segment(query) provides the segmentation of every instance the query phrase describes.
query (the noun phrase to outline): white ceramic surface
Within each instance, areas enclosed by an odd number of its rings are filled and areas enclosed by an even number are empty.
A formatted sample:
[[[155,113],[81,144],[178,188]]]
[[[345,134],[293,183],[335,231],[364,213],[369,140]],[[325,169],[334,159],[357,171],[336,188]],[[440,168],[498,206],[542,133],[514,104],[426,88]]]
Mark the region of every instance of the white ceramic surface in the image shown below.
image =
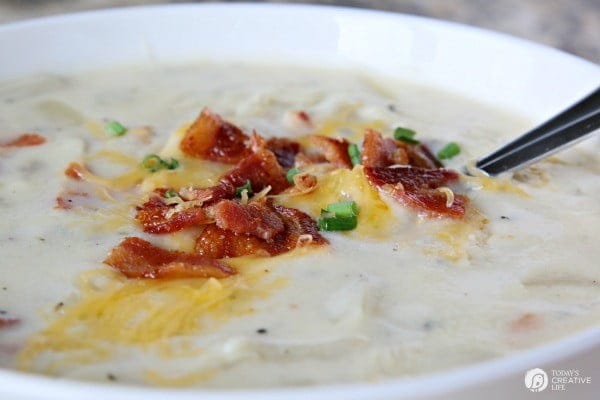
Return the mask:
[[[226,61],[255,61],[357,68],[446,89],[520,113],[538,122],[600,85],[600,67],[552,49],[502,35],[449,23],[414,17],[378,12],[326,7],[231,4],[226,5],[181,5],[119,9],[55,17],[0,26],[0,80],[42,72],[64,72],[124,64],[164,62],[175,63],[203,59]],[[600,381],[600,327],[559,341],[508,357],[441,373],[369,384],[343,385],[320,387],[226,392],[155,389],[75,382],[0,370],[0,398],[5,399],[188,399],[335,399],[448,398],[527,398],[537,395],[527,391],[523,384],[524,371],[534,367],[553,368],[575,368],[592,377],[592,384],[568,388],[568,398],[593,398],[600,388],[594,379]],[[546,391],[543,398],[560,398],[560,394]]]

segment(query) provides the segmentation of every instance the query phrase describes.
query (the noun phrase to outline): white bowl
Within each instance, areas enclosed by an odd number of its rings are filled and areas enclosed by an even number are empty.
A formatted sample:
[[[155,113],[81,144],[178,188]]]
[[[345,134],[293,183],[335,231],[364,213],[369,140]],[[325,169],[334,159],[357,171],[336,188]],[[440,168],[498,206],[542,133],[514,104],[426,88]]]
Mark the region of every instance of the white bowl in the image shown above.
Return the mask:
[[[507,36],[445,22],[397,14],[329,7],[233,4],[229,5],[178,5],[117,9],[53,17],[0,26],[0,80],[43,72],[65,72],[125,64],[190,61],[199,59],[256,61],[358,68],[445,89],[522,114],[534,121],[540,121],[593,90],[600,82],[600,69],[595,65],[559,51]],[[598,370],[600,355],[600,327],[538,348],[459,369],[413,378],[403,378],[372,384],[337,385],[302,388],[242,391],[211,391],[158,389],[77,382],[0,370],[0,399],[165,399],[252,399],[379,399],[415,397],[438,398],[527,398],[532,395],[523,386],[524,372],[531,368],[573,368],[585,371]],[[593,384],[569,387],[569,397],[593,396]]]

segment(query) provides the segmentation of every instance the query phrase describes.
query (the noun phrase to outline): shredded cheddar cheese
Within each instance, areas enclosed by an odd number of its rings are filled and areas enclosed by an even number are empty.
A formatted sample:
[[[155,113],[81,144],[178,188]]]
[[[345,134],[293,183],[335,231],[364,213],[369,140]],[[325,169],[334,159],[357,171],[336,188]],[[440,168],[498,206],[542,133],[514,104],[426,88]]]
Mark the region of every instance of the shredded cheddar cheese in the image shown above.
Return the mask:
[[[38,370],[53,374],[65,366],[83,365],[102,361],[111,358],[120,346],[137,346],[156,350],[161,357],[172,357],[195,350],[191,344],[182,346],[180,341],[175,340],[198,333],[207,325],[214,326],[232,317],[252,313],[254,300],[269,296],[271,292],[284,284],[284,280],[280,278],[266,278],[263,267],[252,261],[249,256],[230,261],[241,273],[226,279],[130,280],[109,269],[95,270],[83,274],[79,279],[80,300],[63,308],[64,313],[42,331],[30,338],[18,358],[19,367],[23,370]],[[44,362],[44,354],[54,354],[52,362]]]

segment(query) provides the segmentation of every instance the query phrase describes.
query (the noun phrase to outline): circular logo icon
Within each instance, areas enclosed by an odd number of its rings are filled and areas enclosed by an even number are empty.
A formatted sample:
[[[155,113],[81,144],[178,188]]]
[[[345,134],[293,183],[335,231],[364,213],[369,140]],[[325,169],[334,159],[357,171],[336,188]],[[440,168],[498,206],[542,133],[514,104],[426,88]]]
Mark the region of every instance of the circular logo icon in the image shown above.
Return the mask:
[[[530,391],[535,392],[540,392],[547,388],[548,382],[548,377],[545,371],[539,368],[535,368],[526,372],[524,381],[526,386]]]

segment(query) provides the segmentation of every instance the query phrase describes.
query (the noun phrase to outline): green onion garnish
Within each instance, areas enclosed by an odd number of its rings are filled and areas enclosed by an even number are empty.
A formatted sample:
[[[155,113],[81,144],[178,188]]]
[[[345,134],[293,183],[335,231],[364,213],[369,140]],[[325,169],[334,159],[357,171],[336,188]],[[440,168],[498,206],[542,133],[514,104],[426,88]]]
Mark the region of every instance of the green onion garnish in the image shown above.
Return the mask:
[[[332,213],[336,217],[342,217],[357,216],[359,211],[357,205],[355,201],[343,201],[345,202],[332,203],[328,205],[324,211],[327,213]]]
[[[450,142],[445,146],[437,153],[437,157],[440,159],[449,159],[459,154],[461,150],[457,143],[453,142]]]
[[[241,197],[244,190],[246,190],[248,195],[252,194],[252,187],[250,179],[249,181],[248,179],[244,185],[237,188],[236,189],[236,195],[237,197]]]
[[[406,143],[413,144],[417,144],[421,143],[417,140],[413,138],[416,134],[416,132],[415,131],[410,129],[401,127],[397,127],[394,131],[393,135],[394,139],[402,141]]]
[[[161,169],[165,168],[171,170],[175,169],[179,167],[179,163],[176,159],[172,158],[168,161],[163,160],[161,157],[155,154],[150,154],[145,157],[142,162],[142,166],[146,169],[151,172],[156,172]]]
[[[143,167],[151,172],[155,172],[163,168],[163,164],[162,163],[163,161],[158,155],[154,154],[150,154],[145,157],[142,162]]]
[[[177,159],[171,158],[170,161],[166,162],[168,161],[162,160],[162,162],[163,166],[168,169],[171,170],[175,169],[179,167],[179,163]]]
[[[286,178],[289,183],[292,184],[294,183],[294,177],[301,171],[297,168],[292,168],[288,170],[286,174]]]
[[[171,189],[168,189],[165,193],[164,197],[166,198],[170,198],[177,197],[178,195],[178,193]]]
[[[348,153],[353,166],[360,164],[361,160],[361,156],[359,148],[356,144],[352,143],[348,145]]]
[[[359,209],[355,201],[343,201],[345,202],[331,203],[326,208],[321,210],[321,216],[318,220],[318,226],[320,230],[327,231],[338,231],[351,230],[356,228],[357,224]]]
[[[350,216],[348,217],[323,217],[319,218],[318,222],[318,226],[320,230],[325,231],[343,231],[355,229],[357,225],[357,216]]]
[[[125,128],[122,124],[117,121],[111,121],[105,125],[105,130],[109,135],[114,136],[122,136],[127,132],[127,128]]]

